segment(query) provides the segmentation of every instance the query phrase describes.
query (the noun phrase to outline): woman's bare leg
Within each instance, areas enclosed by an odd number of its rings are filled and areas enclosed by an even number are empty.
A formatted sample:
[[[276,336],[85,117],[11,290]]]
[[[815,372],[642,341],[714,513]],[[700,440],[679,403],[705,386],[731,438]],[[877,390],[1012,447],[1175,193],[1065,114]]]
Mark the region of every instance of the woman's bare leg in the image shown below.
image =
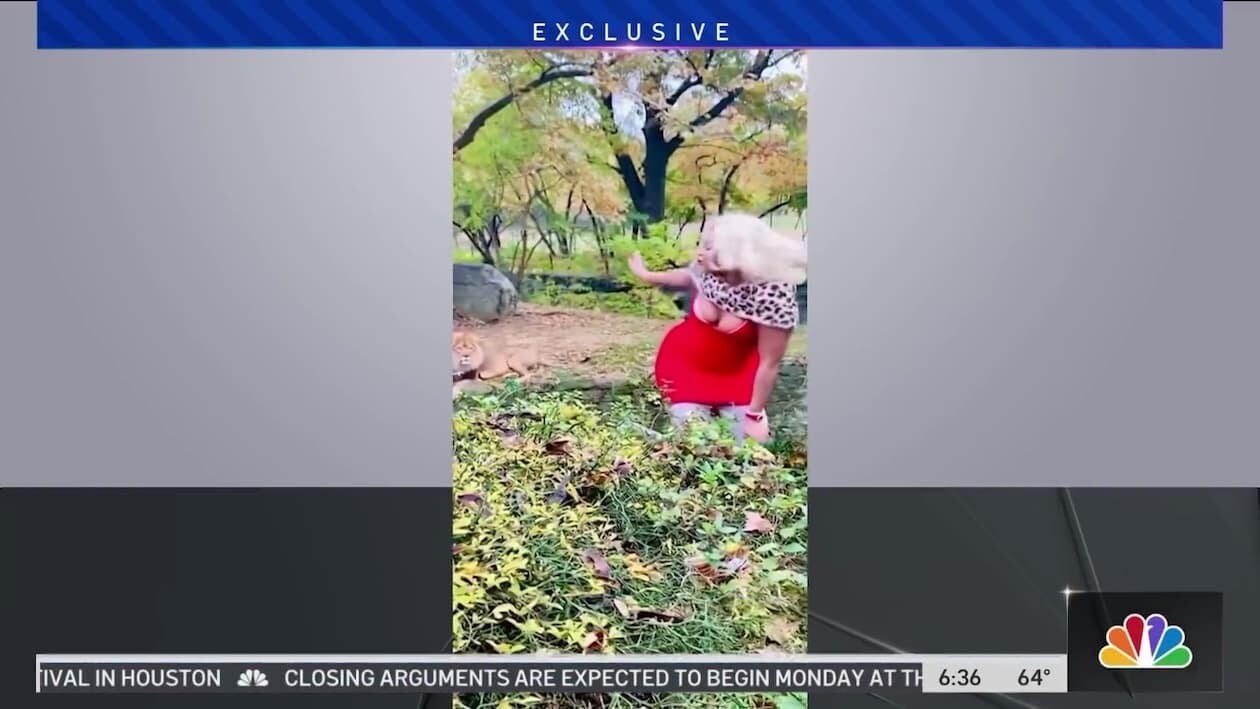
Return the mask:
[[[711,419],[711,407],[705,405],[684,403],[670,405],[670,411],[672,420],[675,427],[681,427],[685,425],[687,421],[693,419],[703,421],[707,421]]]

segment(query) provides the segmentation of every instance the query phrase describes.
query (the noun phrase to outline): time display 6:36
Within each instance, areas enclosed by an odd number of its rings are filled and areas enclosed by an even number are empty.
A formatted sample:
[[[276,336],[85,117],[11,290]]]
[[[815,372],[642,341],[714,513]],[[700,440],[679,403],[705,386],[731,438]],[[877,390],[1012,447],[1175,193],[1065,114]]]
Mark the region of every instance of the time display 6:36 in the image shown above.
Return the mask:
[[[941,686],[948,687],[963,687],[967,686],[976,687],[980,686],[981,682],[981,678],[977,669],[944,669],[938,678],[938,682]]]

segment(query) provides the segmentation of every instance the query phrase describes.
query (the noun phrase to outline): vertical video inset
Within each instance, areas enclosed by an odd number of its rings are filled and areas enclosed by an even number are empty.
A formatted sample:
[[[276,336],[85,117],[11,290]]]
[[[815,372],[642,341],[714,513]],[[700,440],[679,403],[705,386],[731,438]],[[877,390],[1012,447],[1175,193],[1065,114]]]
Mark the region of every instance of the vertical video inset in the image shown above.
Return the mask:
[[[612,51],[482,51],[458,53],[454,78],[453,303],[453,650],[458,653],[691,654],[805,651],[806,643],[807,537],[806,366],[806,59],[796,50],[626,50]],[[803,707],[805,695],[746,695],[458,696],[464,707]]]

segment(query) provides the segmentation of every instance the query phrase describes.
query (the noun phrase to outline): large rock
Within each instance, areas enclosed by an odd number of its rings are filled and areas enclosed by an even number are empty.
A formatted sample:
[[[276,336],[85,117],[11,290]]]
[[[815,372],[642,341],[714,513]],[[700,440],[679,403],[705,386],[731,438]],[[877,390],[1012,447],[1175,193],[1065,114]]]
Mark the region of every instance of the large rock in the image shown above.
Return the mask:
[[[492,266],[480,264],[455,263],[453,267],[453,303],[455,311],[463,316],[486,322],[494,321],[513,314],[516,310],[519,300],[519,295],[516,288],[506,275]]]

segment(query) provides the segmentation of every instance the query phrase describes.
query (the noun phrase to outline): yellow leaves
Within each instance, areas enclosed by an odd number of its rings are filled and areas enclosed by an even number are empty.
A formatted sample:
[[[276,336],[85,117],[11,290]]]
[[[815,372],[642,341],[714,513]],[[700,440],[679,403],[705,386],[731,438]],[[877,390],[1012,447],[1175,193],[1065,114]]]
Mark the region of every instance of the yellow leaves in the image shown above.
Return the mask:
[[[621,399],[592,406],[574,397],[527,392],[489,404],[475,397],[456,405],[453,477],[453,534],[459,548],[452,556],[453,648],[456,652],[689,652],[701,647],[713,652],[748,652],[783,639],[794,651],[803,646],[803,629],[792,640],[789,624],[802,622],[792,599],[799,597],[803,614],[803,586],[787,574],[803,574],[803,554],[785,552],[804,516],[804,472],[785,471],[772,453],[718,449],[681,439],[649,440],[622,425]],[[709,483],[696,479],[683,460],[717,460],[728,473]],[[758,510],[784,527],[771,535],[743,532],[748,510]],[[774,491],[747,482],[762,479],[777,481]],[[563,501],[548,499],[561,486],[566,490]],[[771,624],[777,614],[787,623],[781,628]],[[499,432],[512,431],[512,444]],[[660,404],[648,397],[653,412]]]
[[[514,618],[507,618],[506,622],[513,626],[524,635],[528,636],[532,636],[544,633],[546,629],[537,619],[531,618],[524,621],[520,621]]]
[[[655,581],[661,578],[661,573],[651,564],[643,562],[636,554],[627,554],[624,559],[627,570],[631,577],[640,581]]]
[[[458,539],[466,536],[470,533],[472,526],[472,521],[470,517],[466,516],[459,516],[453,519],[452,530],[454,537]]]
[[[483,578],[489,576],[490,572],[476,560],[471,560],[456,565],[455,570],[456,578],[471,579]]]
[[[486,592],[483,588],[465,583],[461,583],[457,578],[452,587],[452,592],[453,604],[456,609],[472,609],[480,605],[480,604],[486,596]]]
[[[502,620],[508,615],[519,616],[521,612],[512,605],[508,603],[502,603],[495,607],[489,615],[496,620]]]
[[[514,557],[508,558],[500,562],[498,572],[503,575],[511,575],[524,570],[528,567],[528,561],[523,557]]]
[[[793,647],[797,642],[800,624],[780,616],[774,616],[764,623],[764,634],[769,640],[784,648]]]

